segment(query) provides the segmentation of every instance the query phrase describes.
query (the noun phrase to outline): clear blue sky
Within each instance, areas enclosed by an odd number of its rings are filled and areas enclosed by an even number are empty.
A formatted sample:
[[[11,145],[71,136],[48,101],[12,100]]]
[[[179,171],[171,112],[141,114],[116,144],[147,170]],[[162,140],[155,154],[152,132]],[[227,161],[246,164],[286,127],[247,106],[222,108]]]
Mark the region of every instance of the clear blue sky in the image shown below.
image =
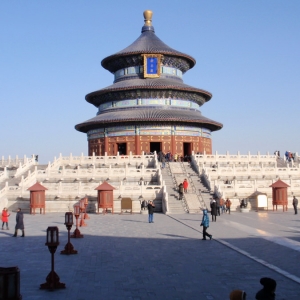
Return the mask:
[[[42,162],[52,161],[54,156],[87,153],[86,135],[75,130],[74,125],[96,116],[97,109],[85,101],[86,94],[110,85],[114,76],[100,66],[102,59],[128,46],[139,36],[144,22],[142,12],[147,9],[153,10],[153,26],[158,37],[171,47],[195,57],[197,65],[184,75],[184,83],[212,92],[213,98],[201,108],[203,115],[224,124],[223,130],[213,133],[213,150],[222,153],[226,151],[246,153],[259,151],[263,153],[274,150],[300,152],[298,136],[300,118],[300,0],[207,1],[202,0],[142,1],[138,0],[116,1],[37,1],[0,1],[0,55],[1,147],[0,156],[39,154]]]

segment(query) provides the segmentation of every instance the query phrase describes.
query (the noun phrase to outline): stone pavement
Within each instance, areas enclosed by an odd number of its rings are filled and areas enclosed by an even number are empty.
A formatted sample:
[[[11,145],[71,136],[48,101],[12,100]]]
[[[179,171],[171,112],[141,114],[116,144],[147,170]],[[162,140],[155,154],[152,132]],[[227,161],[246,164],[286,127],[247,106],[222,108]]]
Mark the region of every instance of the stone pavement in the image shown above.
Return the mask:
[[[64,224],[64,213],[48,213],[44,215],[25,215],[26,238],[11,238],[15,221],[15,212],[9,219],[11,231],[0,231],[1,267],[18,266],[21,271],[21,293],[24,300],[31,299],[68,299],[72,300],[115,299],[229,299],[230,291],[237,288],[245,290],[248,295],[247,299],[255,299],[255,294],[261,287],[258,280],[264,276],[273,277],[277,282],[277,299],[300,300],[300,270],[299,266],[300,250],[300,218],[290,212],[278,212],[258,213],[254,212],[225,214],[217,218],[217,222],[210,223],[208,232],[213,234],[213,240],[202,241],[200,222],[201,215],[184,214],[168,216],[161,214],[154,214],[154,224],[147,223],[147,215],[101,215],[91,214],[86,226],[80,229],[84,239],[70,239],[79,254],[67,256],[59,254],[67,242],[67,232]],[[45,244],[46,238],[45,233],[48,226],[58,226],[60,231],[60,244],[55,255],[55,270],[66,285],[66,289],[51,292],[39,289],[39,285],[44,282],[51,268],[51,256]]]

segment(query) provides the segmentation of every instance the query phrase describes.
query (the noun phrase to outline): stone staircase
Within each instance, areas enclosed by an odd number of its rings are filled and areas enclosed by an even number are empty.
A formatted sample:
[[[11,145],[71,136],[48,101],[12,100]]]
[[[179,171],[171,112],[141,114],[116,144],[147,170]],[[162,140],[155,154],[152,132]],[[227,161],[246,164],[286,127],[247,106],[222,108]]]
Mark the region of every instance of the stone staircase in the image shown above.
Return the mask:
[[[162,175],[166,185],[169,198],[169,210],[170,214],[176,214],[188,212],[189,213],[199,213],[208,206],[209,208],[209,199],[210,195],[209,191],[205,188],[201,181],[199,176],[190,166],[189,162],[170,162],[166,164],[166,168],[162,170]],[[183,200],[178,200],[178,185],[186,178],[189,183],[188,193],[184,193]]]
[[[168,195],[168,199],[169,213],[172,214],[182,214],[186,213],[185,208],[184,210],[184,205],[183,201],[178,199],[178,190],[173,178],[170,168],[170,163],[166,163],[166,167],[162,170],[162,175],[164,182],[165,182]]]

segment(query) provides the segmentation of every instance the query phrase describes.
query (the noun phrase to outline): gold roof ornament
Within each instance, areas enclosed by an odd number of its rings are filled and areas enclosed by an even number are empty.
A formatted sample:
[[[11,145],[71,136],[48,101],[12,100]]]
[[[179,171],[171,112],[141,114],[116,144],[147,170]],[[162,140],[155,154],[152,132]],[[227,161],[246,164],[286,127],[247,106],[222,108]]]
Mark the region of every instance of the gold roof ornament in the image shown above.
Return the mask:
[[[145,10],[143,13],[145,23],[144,26],[152,26],[152,18],[153,12],[150,10]]]

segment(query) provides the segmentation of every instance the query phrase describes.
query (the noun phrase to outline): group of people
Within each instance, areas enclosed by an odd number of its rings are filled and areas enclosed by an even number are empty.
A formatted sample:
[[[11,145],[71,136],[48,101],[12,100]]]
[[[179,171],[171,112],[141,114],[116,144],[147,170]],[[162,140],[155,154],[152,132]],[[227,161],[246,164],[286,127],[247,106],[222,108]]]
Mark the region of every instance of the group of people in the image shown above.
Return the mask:
[[[185,180],[183,182],[179,184],[178,189],[179,196],[178,199],[181,200],[183,199],[183,194],[188,192],[188,188],[189,184],[187,179],[183,179]]]
[[[190,161],[190,156],[188,155],[183,156],[177,153],[173,154],[169,151],[166,153],[159,151],[157,157],[158,157],[158,161],[164,163],[165,165],[165,162],[175,162]],[[163,165],[162,168],[164,168]]]
[[[24,218],[23,213],[21,210],[21,208],[18,208],[16,216],[16,221],[15,232],[13,236],[13,237],[17,237],[18,230],[20,229],[22,232],[22,233],[21,237],[25,237]],[[6,226],[6,230],[9,230],[8,223],[8,219],[10,215],[7,208],[5,207],[2,212],[2,216],[1,214],[2,220],[2,230],[5,230],[5,224]]]
[[[275,280],[271,278],[265,277],[264,277],[260,279],[260,284],[264,287],[256,293],[255,299],[258,300],[275,300],[276,293],[275,295],[275,293],[277,284]],[[229,294],[230,300],[246,300],[247,295],[245,291],[239,290],[234,290]]]
[[[293,162],[294,161],[296,156],[295,153],[290,152],[292,151],[286,151],[285,154],[286,161],[291,162]]]
[[[211,198],[210,204],[212,219],[212,221],[216,221],[216,217],[219,216],[224,213],[228,213],[230,214],[231,205],[232,203],[228,197],[226,200],[226,201],[222,198]]]

